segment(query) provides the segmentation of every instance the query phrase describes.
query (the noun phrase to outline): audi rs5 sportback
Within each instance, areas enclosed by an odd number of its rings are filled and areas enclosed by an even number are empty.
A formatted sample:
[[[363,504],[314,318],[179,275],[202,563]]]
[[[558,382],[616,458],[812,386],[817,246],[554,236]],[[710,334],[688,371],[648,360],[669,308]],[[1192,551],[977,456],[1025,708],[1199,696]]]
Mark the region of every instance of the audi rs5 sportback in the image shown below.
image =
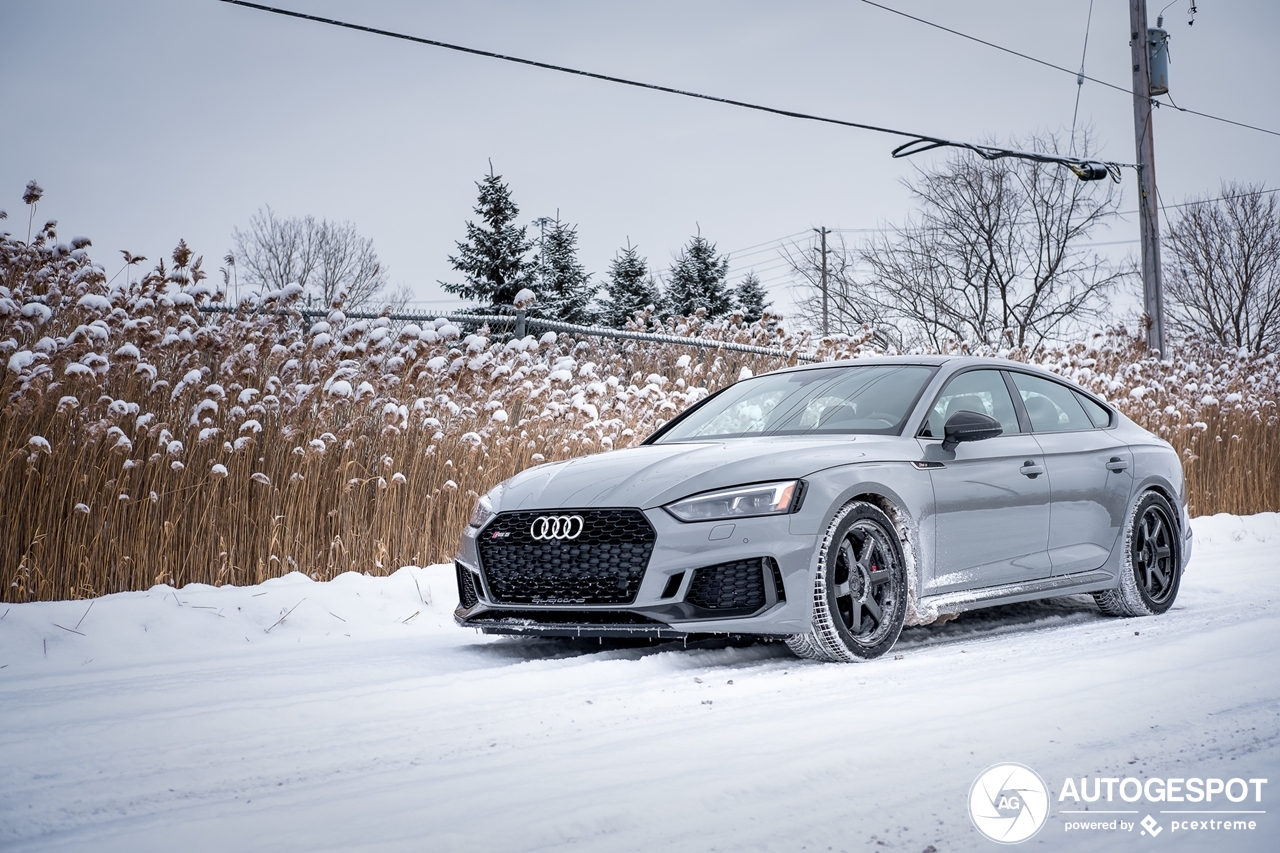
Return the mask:
[[[891,649],[903,628],[979,607],[1089,592],[1108,615],[1139,616],[1163,613],[1174,601],[1192,547],[1180,459],[1170,446],[1101,400],[1048,371],[1009,361],[970,357],[898,357],[800,366],[740,381],[690,407],[636,447],[532,467],[481,497],[455,557],[460,601],[454,620],[487,633],[587,637],[676,637],[713,634],[756,635],[783,639],[799,656],[848,663],[876,657]]]

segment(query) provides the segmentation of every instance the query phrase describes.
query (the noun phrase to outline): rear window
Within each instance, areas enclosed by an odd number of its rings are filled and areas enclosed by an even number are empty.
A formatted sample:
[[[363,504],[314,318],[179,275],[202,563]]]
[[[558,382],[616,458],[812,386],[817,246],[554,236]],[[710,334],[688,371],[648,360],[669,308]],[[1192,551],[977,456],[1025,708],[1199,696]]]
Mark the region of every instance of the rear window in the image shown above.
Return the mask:
[[[1076,394],[1072,389],[1050,380],[1018,372],[1011,372],[1012,379],[1019,391],[1034,431],[1043,432],[1093,429],[1095,425],[1086,413]]]
[[[1110,410],[1083,394],[1077,392],[1076,396],[1095,426],[1102,428],[1110,425],[1112,416]]]

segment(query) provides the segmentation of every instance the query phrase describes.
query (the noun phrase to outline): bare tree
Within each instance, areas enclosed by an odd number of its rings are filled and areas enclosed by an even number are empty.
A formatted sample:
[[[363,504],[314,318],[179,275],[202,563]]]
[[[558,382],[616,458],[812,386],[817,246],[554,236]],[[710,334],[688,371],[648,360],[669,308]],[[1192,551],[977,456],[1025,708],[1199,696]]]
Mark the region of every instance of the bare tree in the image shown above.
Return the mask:
[[[295,283],[303,288],[305,298],[326,307],[340,301],[350,309],[378,310],[388,304],[401,308],[408,297],[403,290],[387,294],[388,273],[378,258],[371,239],[361,237],[351,222],[336,223],[311,217],[278,217],[269,206],[252,216],[247,230],[234,229],[234,263],[237,269],[245,272],[246,283],[262,292],[277,290]]]
[[[1178,331],[1205,333],[1221,344],[1254,351],[1280,346],[1280,201],[1265,186],[1232,184],[1222,186],[1221,198],[1189,203],[1170,227],[1165,241],[1171,256],[1165,268],[1164,283],[1170,298],[1170,320]]]
[[[1130,268],[1119,268],[1081,244],[1114,210],[1120,198],[1114,184],[1083,183],[1062,166],[1018,159],[987,161],[962,151],[935,169],[922,170],[905,184],[919,204],[919,212],[902,226],[892,227],[865,242],[858,255],[865,272],[856,275],[838,250],[832,298],[857,320],[896,327],[906,345],[937,349],[952,341],[1033,349],[1103,318],[1110,291],[1130,274]],[[1049,136],[1030,139],[1030,150],[1057,152],[1057,138]]]
[[[901,345],[902,341],[884,306],[867,298],[867,285],[858,277],[856,268],[857,256],[840,232],[834,232],[827,245],[826,274],[828,297],[828,327],[832,333],[855,335],[866,329],[871,329],[875,342],[885,347]],[[797,301],[797,315],[815,329],[821,329],[823,314],[822,283],[823,277],[822,258],[815,238],[807,245],[793,243],[780,249],[779,254],[790,268],[792,275],[800,281],[803,295]]]

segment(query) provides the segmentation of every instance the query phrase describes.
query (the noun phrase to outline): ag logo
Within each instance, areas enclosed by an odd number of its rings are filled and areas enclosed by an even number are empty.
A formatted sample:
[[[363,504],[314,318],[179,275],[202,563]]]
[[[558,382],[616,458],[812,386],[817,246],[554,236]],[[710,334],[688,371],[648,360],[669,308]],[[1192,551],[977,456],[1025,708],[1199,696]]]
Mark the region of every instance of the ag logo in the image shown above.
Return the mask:
[[[1048,816],[1049,800],[1047,788],[1041,777],[1028,767],[1014,763],[1003,763],[992,766],[979,775],[971,787],[969,798],[969,812],[974,825],[984,836],[997,843],[1012,844],[1019,843],[1032,837],[1042,828]]]

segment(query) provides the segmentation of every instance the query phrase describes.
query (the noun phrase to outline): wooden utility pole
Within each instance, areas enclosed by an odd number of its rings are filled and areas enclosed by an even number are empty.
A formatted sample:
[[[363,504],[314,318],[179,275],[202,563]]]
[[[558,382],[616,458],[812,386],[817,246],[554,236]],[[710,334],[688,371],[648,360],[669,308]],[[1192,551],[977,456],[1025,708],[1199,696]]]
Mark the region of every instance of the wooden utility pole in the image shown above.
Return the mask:
[[[831,232],[824,227],[811,229],[820,234],[821,244],[821,283],[822,305],[822,331],[823,337],[829,336],[829,312],[828,279],[827,250],[826,235]]]
[[[1144,308],[1150,323],[1146,337],[1148,348],[1166,355],[1159,238],[1158,205],[1154,159],[1153,126],[1153,104],[1150,92],[1150,60],[1146,0],[1130,0],[1131,40],[1136,156],[1139,191],[1138,200],[1142,261]]]

